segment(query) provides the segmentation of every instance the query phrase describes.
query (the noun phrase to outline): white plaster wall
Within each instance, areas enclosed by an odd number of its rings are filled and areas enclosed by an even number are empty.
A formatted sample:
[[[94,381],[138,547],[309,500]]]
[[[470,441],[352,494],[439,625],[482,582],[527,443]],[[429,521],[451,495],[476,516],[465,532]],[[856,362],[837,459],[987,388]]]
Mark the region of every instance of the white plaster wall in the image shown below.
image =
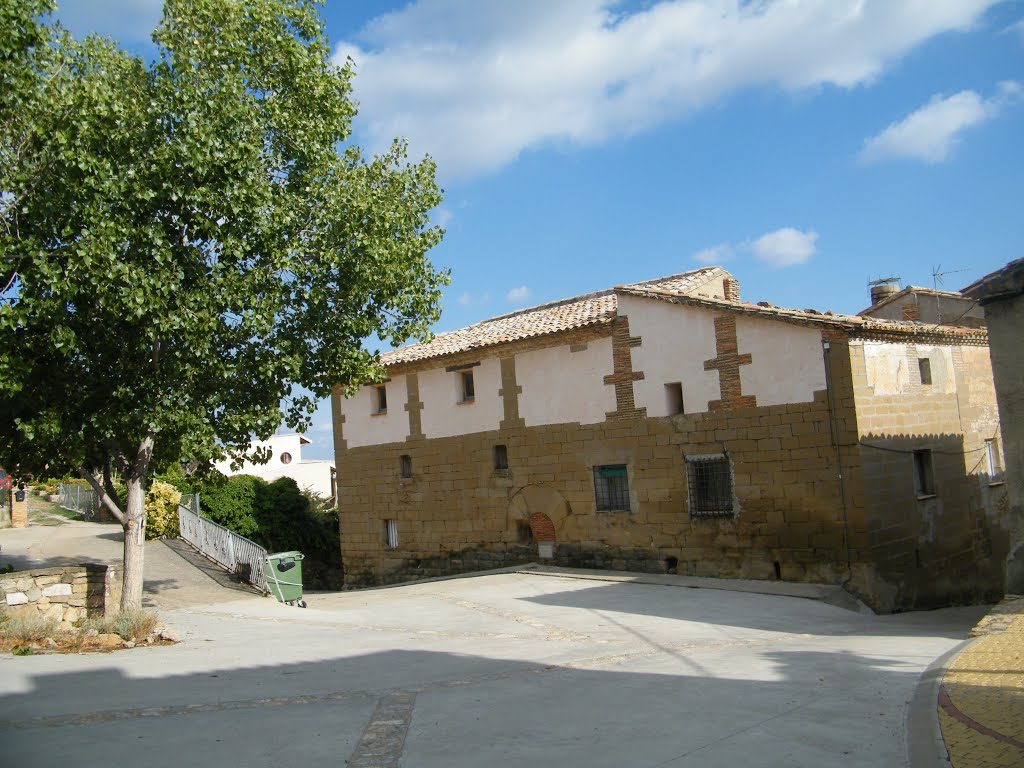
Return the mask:
[[[673,382],[682,382],[684,411],[688,413],[707,412],[709,401],[721,398],[717,371],[704,371],[703,362],[716,357],[713,311],[625,295],[619,295],[619,314],[628,316],[631,336],[642,337],[642,345],[631,349],[633,370],[644,371],[645,378],[634,383],[636,407],[646,407],[648,416],[655,417],[670,415],[664,385]]]
[[[813,402],[815,392],[826,389],[826,381],[820,330],[771,320],[739,316],[737,320],[738,353],[751,353],[751,364],[740,366],[740,377],[743,395],[755,395],[757,407],[789,403]]]
[[[879,396],[900,394],[917,385],[919,378],[918,370],[910,371],[910,365],[917,366],[917,358],[928,357],[931,361],[932,385],[923,389],[937,394],[953,394],[956,390],[956,382],[954,373],[951,347],[916,345],[916,356],[909,358],[906,344],[866,341],[863,344],[867,384],[873,388],[874,394]]]
[[[300,488],[308,490],[326,498],[332,495],[330,482],[333,463],[326,460],[318,461],[314,460],[295,464],[273,466],[269,468],[264,468],[262,472],[251,472],[270,483],[281,477],[291,477]]]
[[[589,341],[585,350],[571,353],[569,344],[536,350],[516,355],[516,379],[522,390],[519,399],[519,413],[527,426],[573,422],[586,424],[602,422],[616,407],[614,387],[603,383],[605,376],[613,372],[612,345],[610,336]]]
[[[271,448],[271,459],[265,464],[256,464],[246,459],[238,470],[231,469],[231,460],[227,459],[215,463],[215,468],[225,475],[246,474],[259,475],[269,468],[277,466],[286,467],[280,460],[281,454],[287,452],[292,456],[292,463],[301,462],[302,438],[299,434],[290,434],[288,435],[275,435],[265,441],[252,441],[246,454],[252,456],[258,449]]]
[[[341,402],[341,410],[345,418],[342,428],[342,434],[349,448],[405,441],[409,433],[408,412],[404,409],[408,400],[406,376],[397,376],[385,383],[388,409],[386,413],[376,414],[376,394],[374,386],[363,386],[350,398],[343,398]]]
[[[418,376],[420,399],[424,405],[421,415],[421,423],[424,434],[429,438],[453,436],[498,429],[503,416],[503,401],[498,393],[501,387],[500,364],[498,358],[484,358],[480,365],[473,367],[475,396],[473,401],[460,403],[461,381],[458,372],[448,372],[441,368],[420,372]]]

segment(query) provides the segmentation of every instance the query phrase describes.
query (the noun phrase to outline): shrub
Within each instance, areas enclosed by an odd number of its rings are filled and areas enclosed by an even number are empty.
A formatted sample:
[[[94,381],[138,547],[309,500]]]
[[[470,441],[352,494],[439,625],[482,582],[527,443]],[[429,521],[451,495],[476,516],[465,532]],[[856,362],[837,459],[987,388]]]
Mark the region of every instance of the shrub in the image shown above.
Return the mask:
[[[15,649],[34,643],[38,643],[57,633],[59,626],[55,620],[43,617],[12,617],[0,614],[0,646]]]
[[[142,609],[129,609],[114,615],[89,618],[82,622],[81,628],[84,632],[93,629],[100,633],[109,633],[116,634],[126,640],[141,642],[154,633],[159,622],[159,617],[155,612]]]
[[[258,534],[259,526],[255,514],[256,489],[260,484],[267,485],[259,478],[248,475],[235,475],[221,482],[209,483],[200,490],[200,503],[203,513],[210,519],[247,538],[252,538]]]
[[[146,538],[151,539],[177,536],[179,531],[178,512],[177,507],[182,495],[174,486],[156,479],[152,484],[146,496],[145,504],[146,514]]]

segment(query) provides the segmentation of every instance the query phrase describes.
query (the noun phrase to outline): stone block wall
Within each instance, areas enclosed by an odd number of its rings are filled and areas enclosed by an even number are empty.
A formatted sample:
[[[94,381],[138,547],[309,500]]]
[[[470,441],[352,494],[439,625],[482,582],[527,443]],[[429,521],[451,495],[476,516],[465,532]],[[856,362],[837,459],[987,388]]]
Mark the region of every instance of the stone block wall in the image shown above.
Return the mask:
[[[813,402],[658,418],[613,419],[594,425],[566,424],[511,428],[451,438],[417,440],[348,450],[340,454],[339,484],[343,558],[348,586],[368,585],[538,560],[538,541],[552,541],[552,532],[541,530],[542,515],[553,529],[553,561],[563,565],[740,578],[767,578],[836,583],[847,575],[848,551],[825,394]],[[686,457],[725,453],[731,462],[736,514],[718,517],[690,517]],[[626,464],[630,498],[630,511],[597,511],[593,467]],[[493,468],[494,445],[506,445],[508,469]],[[398,528],[398,547],[385,547],[388,520]],[[400,477],[401,456],[410,457],[412,477]]]
[[[999,479],[989,475],[985,466],[985,439],[999,439],[999,423],[987,351],[984,346],[953,346],[952,353],[951,386],[931,386],[921,383],[916,345],[891,343],[891,354],[903,360],[909,376],[899,392],[880,392],[869,384],[862,346],[854,342],[849,349],[857,424],[856,440],[861,458],[851,480],[857,484],[856,496],[863,501],[868,540],[868,558],[874,568],[854,588],[875,595],[873,607],[885,611],[930,608],[953,604],[993,601],[1000,597],[1007,543],[1005,489]],[[934,482],[933,492],[925,493],[916,488],[914,451],[929,450]]]
[[[46,617],[68,625],[89,616],[102,616],[108,610],[116,611],[120,601],[120,570],[114,566],[89,564],[23,571],[0,575],[0,612],[12,617]]]

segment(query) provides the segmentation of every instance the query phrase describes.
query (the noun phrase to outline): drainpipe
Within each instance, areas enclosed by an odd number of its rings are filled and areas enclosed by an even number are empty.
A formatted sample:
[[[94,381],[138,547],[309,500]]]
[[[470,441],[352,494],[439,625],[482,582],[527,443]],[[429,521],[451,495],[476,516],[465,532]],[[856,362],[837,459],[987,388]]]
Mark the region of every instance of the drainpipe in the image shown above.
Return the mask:
[[[843,541],[846,555],[847,567],[847,577],[840,586],[845,588],[852,579],[852,558],[849,535],[848,508],[846,498],[845,483],[838,435],[837,418],[834,400],[834,393],[831,360],[831,345],[830,341],[823,341],[823,357],[825,368],[827,399],[829,412],[830,430],[835,462],[837,470],[843,526]]]

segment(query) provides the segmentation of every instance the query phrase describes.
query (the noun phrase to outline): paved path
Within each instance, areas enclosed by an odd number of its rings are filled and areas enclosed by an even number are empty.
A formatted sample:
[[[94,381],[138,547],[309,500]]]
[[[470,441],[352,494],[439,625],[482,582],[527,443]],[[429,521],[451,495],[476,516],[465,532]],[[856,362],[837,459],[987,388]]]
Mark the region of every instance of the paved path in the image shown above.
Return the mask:
[[[922,670],[962,641],[984,610],[961,609],[878,617],[793,597],[528,573],[507,573],[368,591],[307,595],[307,611],[224,590],[204,574],[184,576],[181,556],[161,544],[147,546],[153,597],[184,640],[176,646],[71,656],[0,657],[0,741],[4,763],[24,768],[140,762],[150,766],[227,766],[346,765],[355,768],[478,768],[484,766],[651,768],[694,766],[906,766],[905,716]],[[219,599],[196,602],[185,598],[211,588]],[[160,575],[161,563],[177,563],[177,570]],[[37,541],[34,552],[44,554],[50,545]]]
[[[1024,598],[1018,597],[1007,601],[982,622],[975,633],[979,636],[951,662],[945,673],[937,699],[942,734],[951,764],[956,768],[1018,768],[1024,765]]]

